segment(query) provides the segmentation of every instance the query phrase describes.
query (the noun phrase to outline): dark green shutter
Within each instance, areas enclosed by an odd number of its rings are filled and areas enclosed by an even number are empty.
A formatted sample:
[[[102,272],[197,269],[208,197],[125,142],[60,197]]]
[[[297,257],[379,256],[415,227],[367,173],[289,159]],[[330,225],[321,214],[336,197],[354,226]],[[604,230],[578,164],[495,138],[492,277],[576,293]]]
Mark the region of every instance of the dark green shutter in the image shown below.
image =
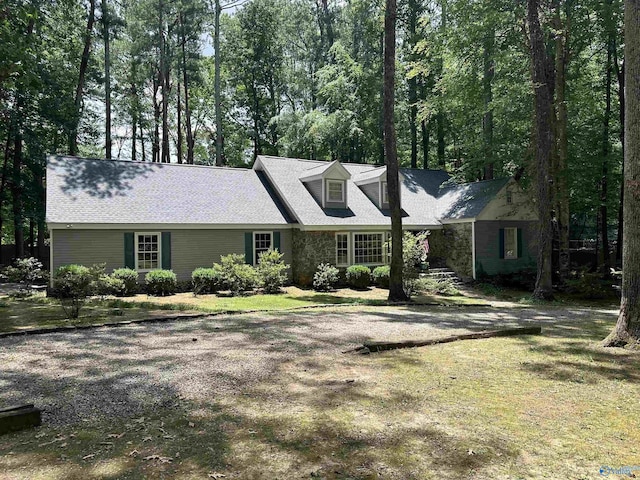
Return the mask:
[[[161,250],[162,248],[161,257],[161,261],[162,269],[168,270],[171,269],[171,232],[161,232]]]
[[[499,230],[499,258],[504,259],[505,237],[505,232],[503,228],[502,228],[500,229]]]
[[[135,269],[135,255],[134,232],[124,232],[124,265],[126,268]]]
[[[280,232],[274,232],[273,235],[273,249],[279,251],[281,254],[281,241]]]
[[[522,258],[523,252],[523,233],[521,228],[517,228],[517,258]]]
[[[245,232],[245,263],[252,265],[253,263],[253,233],[251,232]]]

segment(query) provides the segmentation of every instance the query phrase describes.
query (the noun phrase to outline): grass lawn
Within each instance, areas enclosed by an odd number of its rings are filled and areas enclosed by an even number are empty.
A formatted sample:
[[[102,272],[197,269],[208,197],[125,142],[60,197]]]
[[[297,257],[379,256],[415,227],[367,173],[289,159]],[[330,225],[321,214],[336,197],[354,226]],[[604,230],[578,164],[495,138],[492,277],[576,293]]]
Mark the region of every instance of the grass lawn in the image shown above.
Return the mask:
[[[371,479],[468,479],[599,478],[599,468],[604,465],[615,467],[640,464],[640,356],[633,352],[600,348],[598,343],[610,330],[616,312],[596,310],[548,310],[537,311],[535,315],[550,322],[560,312],[566,320],[546,325],[542,336],[467,341],[363,356],[307,350],[279,364],[268,380],[242,382],[240,394],[223,390],[202,402],[186,400],[135,418],[114,418],[56,429],[46,427],[0,437],[0,479],[211,478],[238,479],[284,478]],[[271,331],[275,339],[282,333]]]
[[[323,293],[291,286],[285,288],[281,294],[259,294],[233,297],[222,295],[201,295],[196,297],[191,293],[182,293],[166,297],[150,297],[146,295],[139,295],[114,302],[114,305],[128,306],[136,304],[148,307],[163,308],[179,310],[194,310],[214,313],[217,312],[259,310],[282,310],[307,307],[330,305],[353,304],[376,306],[386,305],[388,290],[373,287],[362,291],[345,288],[328,293]],[[472,303],[488,304],[487,300],[460,295],[448,297],[424,294],[419,294],[412,299],[417,303],[456,305]]]

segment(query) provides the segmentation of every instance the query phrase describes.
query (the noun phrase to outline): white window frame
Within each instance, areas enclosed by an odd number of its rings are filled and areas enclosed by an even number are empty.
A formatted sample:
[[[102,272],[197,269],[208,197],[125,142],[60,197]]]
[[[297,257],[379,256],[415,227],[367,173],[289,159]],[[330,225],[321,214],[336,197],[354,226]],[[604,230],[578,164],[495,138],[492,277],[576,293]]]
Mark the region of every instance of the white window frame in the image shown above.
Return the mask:
[[[351,237],[350,233],[346,232],[339,232],[335,234],[336,266],[339,267],[346,267],[350,265],[351,253]],[[347,240],[347,263],[339,263],[338,258],[338,236],[346,236]]]
[[[253,265],[256,266],[258,265],[258,254],[257,247],[256,236],[262,234],[270,234],[270,249],[274,249],[274,238],[273,231],[252,231],[253,238],[252,236],[253,242]]]
[[[518,227],[504,227],[504,248],[503,255],[505,260],[513,260],[518,258]],[[508,250],[507,239],[508,237],[507,232],[512,230],[514,233],[513,237],[514,241],[513,250],[513,254],[508,255]]]
[[[353,232],[353,240],[351,243],[352,247],[351,248],[352,253],[351,262],[354,264],[369,266],[380,266],[386,264],[385,256],[386,258],[385,245],[385,232],[375,231],[371,231],[369,232]],[[356,235],[380,235],[381,239],[381,244],[382,250],[381,255],[382,257],[381,262],[356,262]]]
[[[139,261],[138,257],[139,253],[146,253],[144,252],[139,252],[138,248],[139,246],[139,242],[138,240],[139,236],[156,235],[158,238],[158,253],[158,264],[157,269],[162,269],[162,237],[161,232],[134,232],[134,249],[135,267],[136,271],[143,273],[148,272],[155,269],[143,269],[139,268]]]
[[[326,203],[345,203],[345,189],[346,185],[344,181],[340,180],[331,180],[327,179],[326,182],[326,200],[325,198]],[[330,188],[332,184],[336,184],[340,185],[341,193],[341,200],[335,200],[330,198],[330,194],[331,188]]]
[[[388,184],[386,181],[382,182],[381,183],[381,194],[382,204],[387,204],[389,203],[388,190]]]

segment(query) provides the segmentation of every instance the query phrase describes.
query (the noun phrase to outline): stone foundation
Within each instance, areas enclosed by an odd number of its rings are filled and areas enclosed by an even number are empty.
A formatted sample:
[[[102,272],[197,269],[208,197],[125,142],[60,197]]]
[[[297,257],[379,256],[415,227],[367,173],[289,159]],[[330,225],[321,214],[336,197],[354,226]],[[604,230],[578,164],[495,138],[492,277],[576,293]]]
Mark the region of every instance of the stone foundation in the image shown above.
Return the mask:
[[[307,231],[293,230],[292,243],[292,270],[294,283],[303,286],[308,286],[312,284],[314,274],[317,268],[320,263],[328,263],[335,265],[336,260],[335,239],[335,232],[323,231]]]
[[[472,244],[472,226],[470,222],[468,223],[462,223],[445,225],[443,230],[442,255],[445,258],[447,266],[456,272],[462,279],[469,279],[473,277]]]

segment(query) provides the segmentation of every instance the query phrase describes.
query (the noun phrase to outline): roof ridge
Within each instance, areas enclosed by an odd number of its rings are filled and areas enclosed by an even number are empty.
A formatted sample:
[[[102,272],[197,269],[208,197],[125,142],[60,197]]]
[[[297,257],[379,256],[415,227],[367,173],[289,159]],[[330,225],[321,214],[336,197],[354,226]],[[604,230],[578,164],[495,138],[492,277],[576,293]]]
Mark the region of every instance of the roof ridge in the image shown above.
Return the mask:
[[[201,168],[216,170],[226,170],[238,172],[250,172],[254,170],[251,168],[228,166],[204,165],[200,164],[190,164],[173,162],[167,163],[153,162],[135,161],[123,159],[110,159],[90,157],[82,157],[66,155],[51,155],[54,157],[60,159],[69,159],[87,161],[116,162],[137,165],[163,166]]]

